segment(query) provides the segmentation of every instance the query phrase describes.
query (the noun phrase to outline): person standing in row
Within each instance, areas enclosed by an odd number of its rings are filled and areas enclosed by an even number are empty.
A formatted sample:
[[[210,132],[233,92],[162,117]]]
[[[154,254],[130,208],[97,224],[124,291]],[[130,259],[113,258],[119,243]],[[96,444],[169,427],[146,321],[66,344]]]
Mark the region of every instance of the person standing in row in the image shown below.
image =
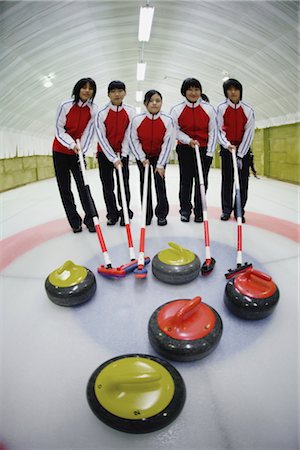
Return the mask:
[[[180,212],[182,222],[189,222],[192,209],[194,210],[195,222],[203,222],[203,216],[198,173],[195,153],[194,149],[197,144],[200,150],[200,156],[202,164],[205,189],[207,191],[208,183],[208,175],[216,145],[217,137],[217,131],[216,114],[213,106],[202,98],[202,87],[199,81],[194,78],[188,78],[183,81],[181,88],[181,93],[186,99],[179,103],[172,108],[170,113],[174,120],[177,130],[176,136],[178,141],[176,151],[178,155],[178,159],[180,172],[180,186],[179,190]],[[194,189],[194,208],[191,201],[193,185],[193,180],[195,180]]]
[[[99,171],[102,184],[103,193],[107,211],[107,225],[115,225],[121,217],[120,224],[123,227],[125,224],[123,212],[119,178],[117,169],[120,164],[122,165],[125,192],[130,220],[133,216],[133,212],[129,209],[130,199],[129,174],[129,148],[128,139],[129,125],[130,121],[135,114],[135,108],[123,103],[126,93],[126,89],[125,84],[121,81],[112,81],[108,86],[108,95],[110,102],[100,109],[96,117],[95,123],[96,133],[98,141],[97,152],[97,157],[99,165]],[[117,192],[118,202],[121,209],[118,209],[116,198],[114,191],[115,186],[114,179],[114,171],[116,171],[117,177]]]
[[[89,210],[89,205],[87,196],[77,154],[79,150],[75,140],[79,139],[83,153],[86,153],[91,143],[94,132],[94,120],[97,108],[93,101],[96,94],[96,84],[94,80],[90,78],[81,78],[75,85],[72,92],[72,98],[61,103],[58,108],[56,118],[56,131],[53,143],[53,158],[55,173],[62,202],[70,225],[74,233],[82,232],[82,219],[77,211],[73,194],[71,190],[71,172],[75,180],[82,206],[85,212],[85,217],[83,221],[91,233],[96,231],[93,222],[93,218]]]
[[[231,152],[235,148],[237,157],[237,163],[239,170],[242,216],[242,222],[245,223],[245,207],[247,200],[248,192],[249,169],[251,162],[251,152],[250,147],[254,134],[255,120],[253,108],[248,104],[242,101],[243,88],[240,82],[235,79],[229,79],[222,84],[226,100],[219,104],[217,109],[218,132],[220,145],[221,167],[222,180],[221,185],[221,194],[222,214],[220,218],[223,222],[229,220],[232,209],[236,218],[236,207],[233,203],[234,172]]]
[[[157,218],[157,225],[162,226],[167,225],[167,217],[169,210],[169,205],[167,197],[165,181],[165,171],[169,156],[175,141],[175,128],[171,116],[161,112],[162,100],[162,95],[156,90],[150,90],[145,94],[144,103],[147,111],[138,115],[133,118],[130,128],[130,145],[133,153],[136,158],[138,167],[140,172],[140,191],[142,200],[145,167],[148,163],[152,166],[157,200],[157,204],[155,208],[155,214]],[[149,169],[148,188],[148,193],[146,213],[146,225],[150,225],[153,217],[152,192],[151,186],[152,182],[151,172]]]

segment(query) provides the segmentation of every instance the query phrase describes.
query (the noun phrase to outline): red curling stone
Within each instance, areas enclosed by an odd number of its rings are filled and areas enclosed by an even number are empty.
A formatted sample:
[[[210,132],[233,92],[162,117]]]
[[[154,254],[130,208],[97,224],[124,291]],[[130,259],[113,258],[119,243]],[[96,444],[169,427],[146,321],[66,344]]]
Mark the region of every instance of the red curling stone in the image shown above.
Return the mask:
[[[210,306],[202,302],[201,297],[198,296],[191,300],[187,299],[174,300],[163,305],[154,311],[148,323],[148,334],[149,340],[153,348],[161,355],[171,360],[180,361],[192,361],[201,359],[205,357],[215,349],[219,342],[222,335],[223,326],[220,315]]]
[[[279,291],[277,286],[269,275],[252,268],[249,268],[244,272],[230,279],[226,285],[224,295],[224,302],[226,306],[232,313],[241,318],[251,320],[257,320],[265,318],[272,314],[278,304],[279,298]]]

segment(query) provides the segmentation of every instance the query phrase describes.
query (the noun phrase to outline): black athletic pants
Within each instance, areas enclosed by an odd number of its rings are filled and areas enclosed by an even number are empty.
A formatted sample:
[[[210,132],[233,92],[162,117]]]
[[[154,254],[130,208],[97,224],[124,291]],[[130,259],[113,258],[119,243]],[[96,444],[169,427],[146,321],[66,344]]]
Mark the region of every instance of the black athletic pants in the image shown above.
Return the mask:
[[[77,228],[81,226],[82,222],[81,216],[78,214],[71,189],[71,172],[76,183],[80,199],[85,215],[84,222],[86,225],[93,224],[93,218],[89,211],[89,205],[82,174],[80,168],[78,157],[76,154],[72,155],[69,155],[53,151],[53,158],[55,173],[61,198],[69,223],[72,228]]]
[[[97,157],[99,166],[100,180],[101,178],[104,200],[106,205],[107,213],[106,218],[115,221],[117,221],[119,217],[123,216],[121,195],[119,177],[117,169],[116,170],[114,166],[108,159],[103,152],[98,152]],[[130,199],[129,174],[129,157],[125,157],[127,158],[122,158],[124,186],[125,190],[126,199],[128,208],[129,218],[133,218],[133,212],[129,209]],[[120,211],[118,210],[115,193],[114,192],[115,187],[114,174],[114,170],[116,171],[117,177],[117,196],[119,205],[121,209]]]
[[[169,204],[167,198],[166,190],[165,179],[160,176],[159,173],[154,173],[156,168],[158,157],[147,157],[150,163],[148,181],[147,205],[146,214],[146,223],[150,225],[153,215],[152,192],[152,181],[151,168],[152,166],[157,202],[157,204],[154,211],[157,218],[163,219],[167,217],[169,210]],[[141,201],[143,201],[143,191],[144,175],[145,169],[141,161],[137,160],[137,164],[140,172],[140,189]]]
[[[234,171],[232,160],[232,155],[230,151],[221,146],[220,149],[220,153],[222,164],[221,171],[222,175],[221,192],[221,196],[222,212],[230,215],[233,209],[236,217],[236,209],[235,204],[233,204]],[[246,155],[242,159],[242,170],[239,170],[239,176],[241,199],[241,205],[242,215],[244,215],[245,211],[244,209],[247,201],[248,193],[249,170],[251,159],[249,150]]]
[[[189,217],[193,208],[191,201],[193,185],[193,181],[195,181],[194,186],[194,213],[196,217],[203,216],[200,189],[200,181],[198,176],[198,172],[195,149],[188,145],[178,144],[176,150],[178,157],[180,176],[179,198],[180,206],[179,214]],[[199,147],[205,188],[205,192],[208,187],[208,175],[212,159],[212,158],[206,155],[207,147]]]

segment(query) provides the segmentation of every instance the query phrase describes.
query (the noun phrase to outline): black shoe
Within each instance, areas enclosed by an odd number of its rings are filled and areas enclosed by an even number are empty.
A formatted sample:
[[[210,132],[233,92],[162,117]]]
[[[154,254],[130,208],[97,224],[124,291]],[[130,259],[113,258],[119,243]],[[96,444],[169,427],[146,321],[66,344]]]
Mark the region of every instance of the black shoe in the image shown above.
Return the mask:
[[[124,227],[125,225],[125,221],[124,217],[121,217],[120,222],[120,226]]]
[[[230,218],[230,214],[226,213],[222,213],[221,217],[220,215],[220,220],[224,221],[228,221]]]
[[[90,233],[92,233],[96,232],[96,230],[94,224],[89,224],[87,225],[86,225]]]
[[[202,223],[203,221],[203,217],[201,216],[195,216],[194,221],[197,223]]]
[[[189,222],[190,218],[189,216],[185,215],[182,214],[180,218],[181,221],[184,222]]]
[[[80,225],[81,226],[72,228],[73,232],[73,233],[77,233],[82,232],[82,226]]]
[[[151,217],[151,219],[147,219],[146,222],[147,227],[148,226],[151,225],[152,219]]]
[[[163,226],[167,225],[167,219],[165,218],[158,218],[157,221],[157,225],[159,226]]]
[[[83,221],[86,226],[91,233],[96,232],[94,224],[92,219],[84,219],[84,221]]]
[[[108,226],[112,226],[116,224],[118,222],[119,218],[118,216],[117,218],[113,219],[112,218],[108,218],[107,223]]]

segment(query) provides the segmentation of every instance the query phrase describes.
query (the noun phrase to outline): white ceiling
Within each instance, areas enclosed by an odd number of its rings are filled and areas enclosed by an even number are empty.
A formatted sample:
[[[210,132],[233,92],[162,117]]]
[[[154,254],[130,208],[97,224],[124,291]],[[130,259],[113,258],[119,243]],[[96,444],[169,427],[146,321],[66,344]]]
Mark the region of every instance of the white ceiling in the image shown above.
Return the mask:
[[[231,77],[239,79],[244,87],[244,99],[254,106],[258,123],[271,123],[270,118],[295,121],[299,109],[297,100],[299,69],[298,36],[299,2],[295,1],[149,1],[155,8],[153,24],[150,41],[144,45],[144,59],[147,63],[146,77],[144,82],[136,82],[136,64],[140,56],[141,46],[137,39],[139,7],[146,4],[146,0],[118,1],[99,1],[52,2],[42,1],[0,2],[0,81],[3,94],[0,110],[2,128],[42,134],[53,134],[55,111],[59,102],[69,97],[76,80],[89,75],[97,81],[98,91],[95,101],[100,106],[107,101],[106,91],[108,83],[115,78],[125,82],[127,87],[127,103],[138,106],[135,100],[135,91],[154,88],[162,92],[165,112],[181,98],[180,87],[184,78],[191,76],[199,79],[212,104],[216,105],[223,99],[222,84],[222,71],[228,71]],[[42,77],[54,72],[56,76],[52,87],[47,89],[41,84]]]

